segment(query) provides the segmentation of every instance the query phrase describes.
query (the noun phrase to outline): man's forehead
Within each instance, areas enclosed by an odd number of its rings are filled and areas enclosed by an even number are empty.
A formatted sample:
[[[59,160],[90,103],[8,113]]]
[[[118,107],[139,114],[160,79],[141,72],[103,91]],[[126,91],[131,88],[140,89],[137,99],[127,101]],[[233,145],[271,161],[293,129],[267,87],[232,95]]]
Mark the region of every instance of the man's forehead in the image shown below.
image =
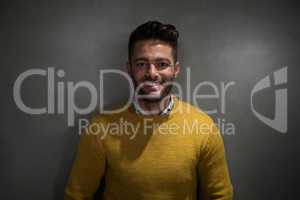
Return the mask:
[[[134,46],[136,50],[137,46],[139,48],[165,48],[172,49],[171,45],[166,42],[159,40],[139,40],[141,41],[137,41]]]
[[[134,57],[147,57],[149,56],[157,58],[162,58],[171,57],[172,55],[172,47],[167,43],[162,41],[154,40],[147,40],[145,41],[139,41],[135,44],[134,53]]]

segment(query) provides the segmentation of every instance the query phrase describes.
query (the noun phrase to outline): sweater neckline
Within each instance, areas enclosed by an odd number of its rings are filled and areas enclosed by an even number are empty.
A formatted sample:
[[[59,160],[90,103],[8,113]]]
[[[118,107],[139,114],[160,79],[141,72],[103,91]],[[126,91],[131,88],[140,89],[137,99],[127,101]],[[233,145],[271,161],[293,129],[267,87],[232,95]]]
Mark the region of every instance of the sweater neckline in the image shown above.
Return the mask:
[[[134,106],[132,102],[128,109],[128,112],[133,115],[138,119],[141,120],[146,119],[150,119],[154,121],[165,121],[175,117],[176,113],[178,113],[178,111],[175,111],[178,109],[180,101],[177,96],[172,95],[173,101],[173,107],[169,113],[165,115],[143,115],[136,112]]]

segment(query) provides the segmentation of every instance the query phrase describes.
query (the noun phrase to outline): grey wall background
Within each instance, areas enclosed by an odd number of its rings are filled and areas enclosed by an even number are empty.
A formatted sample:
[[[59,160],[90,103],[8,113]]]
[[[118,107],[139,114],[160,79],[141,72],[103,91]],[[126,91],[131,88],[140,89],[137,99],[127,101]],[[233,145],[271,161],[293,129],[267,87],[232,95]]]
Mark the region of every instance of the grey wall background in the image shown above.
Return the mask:
[[[88,80],[98,86],[98,70],[106,68],[124,69],[127,53],[127,41],[130,31],[138,25],[148,20],[153,19],[175,24],[180,32],[180,59],[183,67],[192,66],[192,86],[201,81],[211,81],[215,83],[235,81],[236,85],[228,91],[226,117],[219,113],[214,118],[225,117],[226,121],[234,123],[236,127],[236,134],[224,136],[231,175],[237,200],[296,199],[298,195],[299,179],[299,97],[299,59],[300,41],[299,6],[297,1],[227,1],[207,0],[179,2],[171,1],[75,1],[2,1],[0,9],[0,37],[1,111],[0,142],[1,178],[0,199],[11,200],[24,199],[29,200],[40,199],[47,200],[62,199],[64,187],[76,150],[78,140],[77,127],[68,127],[66,114],[45,115],[29,115],[19,110],[13,99],[13,84],[19,74],[31,68],[46,69],[51,66],[65,71],[66,75],[61,81],[75,81]],[[261,79],[284,66],[288,66],[288,134],[282,134],[259,121],[250,111],[250,93],[253,86]],[[43,77],[35,77],[27,80],[22,89],[22,95],[25,102],[33,107],[45,106],[47,102],[47,83]],[[117,77],[111,77],[106,83],[105,105],[112,104],[124,100],[127,94],[126,85]],[[264,95],[258,95],[255,101],[258,110],[268,116],[274,115],[274,90],[267,90]],[[76,104],[83,107],[89,103],[88,91],[80,90],[76,95]],[[220,105],[215,102],[202,102],[202,106]],[[185,77],[183,73],[178,79],[181,84],[185,85]]]

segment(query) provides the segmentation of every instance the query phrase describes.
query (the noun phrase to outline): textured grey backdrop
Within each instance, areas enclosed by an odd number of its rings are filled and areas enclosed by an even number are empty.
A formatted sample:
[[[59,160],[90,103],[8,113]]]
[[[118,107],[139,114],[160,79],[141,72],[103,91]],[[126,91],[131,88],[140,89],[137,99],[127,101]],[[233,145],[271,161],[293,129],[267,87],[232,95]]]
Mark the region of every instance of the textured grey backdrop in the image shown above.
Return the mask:
[[[130,31],[139,24],[151,19],[155,19],[175,24],[180,32],[180,60],[183,67],[192,66],[192,87],[202,81],[211,81],[215,83],[235,81],[235,85],[230,88],[226,97],[226,113],[213,115],[214,119],[223,118],[228,122],[234,123],[236,130],[235,135],[224,135],[231,176],[235,191],[235,200],[296,199],[299,185],[299,150],[297,146],[299,139],[299,66],[300,40],[299,7],[297,1],[262,1],[258,0],[240,1],[228,1],[206,0],[179,2],[171,1],[78,1],[8,1],[2,0],[0,10],[0,55],[1,95],[0,158],[1,178],[0,199],[11,200],[24,199],[32,200],[36,199],[51,200],[62,199],[64,187],[76,150],[78,140],[77,127],[68,127],[66,114],[46,115],[29,115],[19,110],[13,99],[13,84],[19,74],[31,68],[46,69],[51,66],[65,71],[67,75],[59,81],[74,81],[89,80],[98,87],[98,70],[106,68],[124,69],[127,53],[127,41]],[[284,66],[288,67],[288,133],[282,134],[259,121],[252,113],[250,107],[250,91],[259,80]],[[44,106],[47,102],[47,83],[42,76],[27,79],[22,88],[22,96],[25,102],[34,107]],[[126,84],[117,77],[110,77],[106,82],[105,104],[113,104],[124,100],[127,94]],[[255,98],[256,109],[268,117],[274,116],[274,90],[270,89]],[[76,104],[83,107],[89,103],[88,92],[80,89],[76,95]],[[219,106],[219,101],[201,102],[204,107]],[[184,85],[186,79],[183,73],[179,78],[179,82]]]

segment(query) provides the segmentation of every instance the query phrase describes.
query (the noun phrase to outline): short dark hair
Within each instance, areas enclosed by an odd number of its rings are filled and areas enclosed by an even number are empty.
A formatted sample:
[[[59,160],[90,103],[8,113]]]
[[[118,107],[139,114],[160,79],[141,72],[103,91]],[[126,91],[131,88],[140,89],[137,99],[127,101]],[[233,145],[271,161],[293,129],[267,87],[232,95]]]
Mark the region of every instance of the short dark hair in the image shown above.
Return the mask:
[[[168,24],[164,24],[158,21],[149,21],[145,23],[138,26],[131,34],[129,39],[128,48],[128,56],[129,62],[130,62],[133,52],[134,46],[137,41],[146,40],[160,40],[169,44],[172,48],[173,57],[176,62],[177,60],[177,45],[178,41],[179,33],[174,25]]]

